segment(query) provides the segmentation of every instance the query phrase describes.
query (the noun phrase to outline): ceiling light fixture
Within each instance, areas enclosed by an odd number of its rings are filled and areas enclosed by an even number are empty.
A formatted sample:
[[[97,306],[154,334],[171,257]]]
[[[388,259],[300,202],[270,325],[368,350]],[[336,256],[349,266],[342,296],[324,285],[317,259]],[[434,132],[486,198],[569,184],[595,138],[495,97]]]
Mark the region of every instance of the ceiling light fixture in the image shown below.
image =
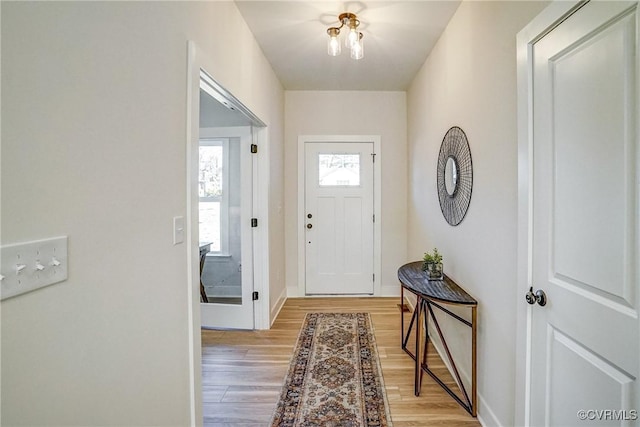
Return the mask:
[[[328,54],[331,56],[338,56],[341,52],[341,43],[339,39],[341,29],[346,26],[349,30],[344,42],[346,47],[350,49],[350,54],[351,58],[357,60],[362,59],[364,55],[363,48],[363,34],[357,30],[360,23],[355,14],[349,13],[343,13],[338,16],[338,21],[340,22],[340,26],[327,28],[327,34],[329,35],[328,48]]]

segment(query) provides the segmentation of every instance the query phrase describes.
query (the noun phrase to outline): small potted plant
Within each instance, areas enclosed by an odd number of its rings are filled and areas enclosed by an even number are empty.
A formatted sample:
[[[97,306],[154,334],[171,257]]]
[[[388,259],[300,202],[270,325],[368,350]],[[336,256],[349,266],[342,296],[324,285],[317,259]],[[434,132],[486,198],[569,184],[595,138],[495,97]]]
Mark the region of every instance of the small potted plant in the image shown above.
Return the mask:
[[[435,247],[432,254],[428,252],[424,254],[422,270],[426,272],[429,280],[443,280],[443,271],[442,256]]]

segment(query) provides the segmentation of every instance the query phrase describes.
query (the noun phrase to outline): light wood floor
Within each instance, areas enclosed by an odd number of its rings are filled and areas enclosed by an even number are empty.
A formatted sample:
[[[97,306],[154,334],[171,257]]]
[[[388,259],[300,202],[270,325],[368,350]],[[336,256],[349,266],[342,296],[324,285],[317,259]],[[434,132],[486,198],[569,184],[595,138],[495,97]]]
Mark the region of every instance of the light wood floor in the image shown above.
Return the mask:
[[[414,362],[400,347],[400,312],[398,306],[399,298],[300,298],[287,301],[270,331],[202,331],[202,369],[204,422],[206,426],[267,426],[275,408],[304,316],[308,312],[369,312],[372,319],[393,425],[397,427],[412,426],[480,426],[477,420],[473,418],[428,376],[424,375],[420,397],[415,397],[413,380]],[[446,375],[446,368],[433,350],[427,363],[441,375]],[[405,314],[405,328],[410,318]]]

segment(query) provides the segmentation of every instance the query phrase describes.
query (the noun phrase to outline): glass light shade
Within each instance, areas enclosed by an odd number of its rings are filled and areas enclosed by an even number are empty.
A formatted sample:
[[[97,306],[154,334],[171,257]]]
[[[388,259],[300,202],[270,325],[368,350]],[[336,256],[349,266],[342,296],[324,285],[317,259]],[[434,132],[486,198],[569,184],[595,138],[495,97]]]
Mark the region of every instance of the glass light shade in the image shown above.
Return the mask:
[[[345,46],[351,49],[358,41],[359,38],[359,34],[355,27],[351,27],[349,32],[346,38],[345,39]]]
[[[351,49],[350,55],[352,59],[357,60],[362,59],[364,55],[363,48],[363,44],[362,35],[360,35],[360,37],[358,41],[354,43],[354,44]]]
[[[328,54],[331,56],[338,56],[341,52],[341,44],[338,39],[337,34],[335,35],[331,35],[329,40],[328,43]]]

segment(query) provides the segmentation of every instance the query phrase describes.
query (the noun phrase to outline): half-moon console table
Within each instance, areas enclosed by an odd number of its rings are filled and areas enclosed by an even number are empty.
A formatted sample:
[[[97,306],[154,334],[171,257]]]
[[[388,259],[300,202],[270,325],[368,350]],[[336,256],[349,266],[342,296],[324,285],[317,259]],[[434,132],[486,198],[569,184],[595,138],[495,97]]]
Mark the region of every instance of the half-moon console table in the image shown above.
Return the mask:
[[[425,272],[422,271],[422,261],[407,263],[398,269],[398,277],[401,284],[401,307],[404,307],[404,291],[406,290],[414,294],[417,300],[406,335],[404,333],[404,313],[401,309],[401,347],[415,360],[415,395],[419,397],[423,371],[426,372],[466,410],[473,416],[477,416],[477,397],[476,372],[477,362],[476,355],[477,315],[477,301],[451,279],[445,275],[443,280],[428,280]],[[467,392],[451,354],[444,336],[434,312],[434,307],[471,328],[472,334],[471,353],[471,397]],[[444,347],[445,352],[463,398],[459,396],[436,375],[429,367],[427,363],[427,354],[429,337],[428,326],[429,317],[431,317],[436,331]],[[471,308],[471,321],[464,319],[442,305],[465,306]],[[416,328],[415,341],[415,355],[406,347],[414,324]],[[422,335],[422,323],[424,323],[424,345],[421,347]]]

